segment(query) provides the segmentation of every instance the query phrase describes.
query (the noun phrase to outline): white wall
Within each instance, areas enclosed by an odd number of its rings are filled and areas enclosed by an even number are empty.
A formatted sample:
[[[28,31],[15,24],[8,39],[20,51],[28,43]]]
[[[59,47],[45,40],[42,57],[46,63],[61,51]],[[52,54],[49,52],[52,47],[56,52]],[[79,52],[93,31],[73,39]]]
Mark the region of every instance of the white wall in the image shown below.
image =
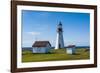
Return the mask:
[[[9,1],[11,0],[0,0],[0,73],[10,73],[10,3]],[[98,65],[98,68],[92,68],[76,69],[62,70],[49,71],[35,72],[33,73],[56,73],[54,72],[59,73],[99,73],[100,71],[100,65]],[[91,4],[95,5],[98,4],[99,6],[100,7],[100,5],[97,3],[100,3],[100,0],[39,0],[37,1],[42,1],[57,2],[67,3],[71,3],[74,2],[72,3],[85,4]],[[100,52],[99,54],[100,50],[100,44],[98,47],[98,64],[100,64]],[[99,26],[98,24],[98,26],[99,30],[98,28],[99,34],[98,32],[98,37],[100,37],[100,25]],[[99,17],[97,18],[100,19],[100,14],[100,9],[99,7],[98,13],[99,13],[98,15]],[[98,38],[98,43],[100,43],[100,38]],[[100,21],[99,19],[99,21],[99,22],[97,23],[100,24]],[[36,1],[38,0],[33,0]]]
[[[48,51],[48,47],[33,47],[33,53],[47,53]]]
[[[67,54],[71,54],[75,53],[75,48],[66,48],[66,52]]]

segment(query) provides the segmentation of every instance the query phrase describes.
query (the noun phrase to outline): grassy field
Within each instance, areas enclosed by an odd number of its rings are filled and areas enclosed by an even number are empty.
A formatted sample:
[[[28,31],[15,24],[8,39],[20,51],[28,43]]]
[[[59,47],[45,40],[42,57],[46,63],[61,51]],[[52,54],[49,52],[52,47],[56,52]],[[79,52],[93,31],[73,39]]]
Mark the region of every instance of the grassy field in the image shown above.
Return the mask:
[[[65,50],[65,49],[51,50],[49,53],[45,54],[35,54],[30,51],[23,51],[22,54],[22,62],[34,62],[47,61],[51,61],[64,60],[78,60],[85,59],[89,59],[89,51],[85,51],[87,50],[83,48],[84,49],[76,49],[76,54],[72,55],[67,54]]]

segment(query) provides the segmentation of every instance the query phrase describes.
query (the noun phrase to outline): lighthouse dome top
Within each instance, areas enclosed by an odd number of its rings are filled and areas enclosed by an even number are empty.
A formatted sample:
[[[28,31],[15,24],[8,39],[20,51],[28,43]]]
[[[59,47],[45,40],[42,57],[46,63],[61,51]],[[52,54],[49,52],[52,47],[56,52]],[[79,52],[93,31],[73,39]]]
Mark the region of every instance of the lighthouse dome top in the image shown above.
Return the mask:
[[[60,21],[57,27],[57,32],[63,32],[62,25],[62,23]]]
[[[63,23],[59,22],[59,25],[62,26],[62,24]]]
[[[62,28],[62,23],[60,22],[59,21],[58,28]]]

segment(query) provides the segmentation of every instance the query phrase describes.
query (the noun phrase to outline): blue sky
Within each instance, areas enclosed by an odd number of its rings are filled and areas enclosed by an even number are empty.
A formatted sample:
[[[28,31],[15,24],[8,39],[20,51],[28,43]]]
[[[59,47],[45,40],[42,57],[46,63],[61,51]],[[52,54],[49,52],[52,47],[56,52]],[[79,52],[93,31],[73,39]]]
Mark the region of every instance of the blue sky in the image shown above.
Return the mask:
[[[64,33],[63,31],[63,35],[64,41],[65,46],[69,45],[74,44],[78,46],[89,46],[90,44],[90,14],[88,13],[83,13],[67,12],[59,12],[37,11],[26,10],[22,10],[22,47],[31,47],[34,42],[37,41],[41,40],[41,41],[45,40],[50,41],[50,44],[51,42],[52,46],[55,46],[55,44],[57,32],[56,33],[57,26],[59,23],[61,21]]]

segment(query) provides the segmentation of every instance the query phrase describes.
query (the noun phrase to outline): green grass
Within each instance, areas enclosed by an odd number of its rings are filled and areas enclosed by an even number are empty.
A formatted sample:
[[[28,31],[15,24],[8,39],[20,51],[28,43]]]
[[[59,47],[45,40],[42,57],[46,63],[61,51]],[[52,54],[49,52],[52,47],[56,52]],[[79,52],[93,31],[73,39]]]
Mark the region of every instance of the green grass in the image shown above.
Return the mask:
[[[87,49],[82,48],[84,49],[78,49],[76,50],[76,54],[71,55],[66,53],[65,49],[51,50],[49,53],[45,54],[35,54],[30,51],[23,51],[22,54],[22,62],[34,62],[47,61],[52,61],[65,60],[78,60],[85,59],[89,59],[89,51],[84,51]]]

